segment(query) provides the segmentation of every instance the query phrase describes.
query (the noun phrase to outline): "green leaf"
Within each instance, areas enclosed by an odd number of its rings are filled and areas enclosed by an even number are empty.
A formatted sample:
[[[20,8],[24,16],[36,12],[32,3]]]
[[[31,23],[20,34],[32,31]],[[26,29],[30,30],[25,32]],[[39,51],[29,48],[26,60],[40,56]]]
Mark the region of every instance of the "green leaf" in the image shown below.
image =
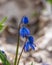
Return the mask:
[[[47,0],[47,3],[48,1],[51,5],[52,4],[52,0]]]
[[[0,32],[1,34],[3,30],[4,32],[5,26],[4,25],[0,25]]]
[[[10,65],[10,64],[6,57],[2,52],[0,49],[0,58],[3,64],[4,65]]]
[[[0,20],[0,33],[5,29],[4,22],[6,22],[7,18],[8,17],[4,17],[2,20],[1,22]]]
[[[0,30],[4,29],[3,28],[3,25],[0,25]]]
[[[30,64],[33,65],[33,62]]]
[[[0,25],[5,23],[3,22],[6,22],[7,18],[8,17],[5,17],[1,20],[3,21],[0,21]]]

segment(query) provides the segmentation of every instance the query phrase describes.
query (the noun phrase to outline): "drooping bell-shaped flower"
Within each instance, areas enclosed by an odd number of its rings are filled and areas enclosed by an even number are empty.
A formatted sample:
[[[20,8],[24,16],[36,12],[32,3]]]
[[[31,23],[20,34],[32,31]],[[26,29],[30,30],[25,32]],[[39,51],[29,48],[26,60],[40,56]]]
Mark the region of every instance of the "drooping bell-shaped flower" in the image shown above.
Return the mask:
[[[28,39],[31,44],[32,42],[33,44],[34,40],[33,36],[28,36]]]
[[[21,20],[21,23],[28,24],[29,20],[28,17],[24,16],[23,16]]]
[[[22,27],[19,32],[20,34],[20,36],[24,37],[28,37],[26,36],[30,35],[30,30],[27,28],[26,27]]]
[[[28,41],[27,41],[24,46],[24,51],[28,52],[30,49],[36,50],[35,49],[36,45],[32,43],[31,43]]]

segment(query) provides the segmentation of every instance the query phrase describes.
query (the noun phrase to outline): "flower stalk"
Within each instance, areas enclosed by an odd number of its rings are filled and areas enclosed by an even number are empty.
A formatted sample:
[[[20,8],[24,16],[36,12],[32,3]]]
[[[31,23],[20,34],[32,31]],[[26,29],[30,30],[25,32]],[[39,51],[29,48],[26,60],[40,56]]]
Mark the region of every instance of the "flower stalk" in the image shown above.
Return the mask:
[[[17,65],[19,65],[19,63],[24,49],[24,46],[23,47],[17,62]],[[25,42],[27,41],[27,37]],[[26,45],[24,44],[24,45]]]
[[[22,50],[18,59],[17,64],[18,65],[19,65],[20,59],[22,55],[24,49],[24,45],[22,49]]]
[[[20,26],[19,24],[18,31],[18,36],[17,43],[16,54],[14,62],[14,65],[17,65],[18,53],[19,45],[20,37],[19,32]]]

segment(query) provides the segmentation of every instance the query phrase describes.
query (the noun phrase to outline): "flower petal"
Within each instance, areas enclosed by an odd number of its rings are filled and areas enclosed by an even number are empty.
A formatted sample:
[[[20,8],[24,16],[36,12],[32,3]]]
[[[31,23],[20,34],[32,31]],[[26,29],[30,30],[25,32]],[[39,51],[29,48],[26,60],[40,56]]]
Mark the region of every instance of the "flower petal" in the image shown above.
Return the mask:
[[[20,30],[20,34],[22,37],[26,37],[26,36],[30,35],[30,32],[28,28],[24,27],[23,26]]]
[[[30,43],[33,43],[34,39],[32,36],[29,36],[28,38]]]
[[[34,44],[30,44],[30,46],[34,51],[35,49],[35,45]]]
[[[24,49],[27,53],[29,50],[29,46],[28,42],[26,42],[24,48]]]
[[[28,24],[29,20],[28,21],[28,17],[24,16],[23,15],[21,22],[25,24]]]

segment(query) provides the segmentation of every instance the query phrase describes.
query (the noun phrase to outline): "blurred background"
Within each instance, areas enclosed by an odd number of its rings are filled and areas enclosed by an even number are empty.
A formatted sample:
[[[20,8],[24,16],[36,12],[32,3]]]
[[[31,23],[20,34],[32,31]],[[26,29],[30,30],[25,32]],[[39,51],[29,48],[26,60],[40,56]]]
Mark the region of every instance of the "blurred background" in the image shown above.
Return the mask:
[[[0,35],[0,49],[5,51],[7,55],[7,57],[12,64],[14,60],[13,60],[15,56],[15,53],[17,41],[18,38],[17,37],[18,34],[16,33],[19,31],[17,31],[19,23],[21,22],[21,18],[24,16],[27,16],[29,19],[29,24],[27,26],[30,30],[31,32],[31,36],[32,34],[35,40],[34,41],[36,42],[34,42],[37,46],[35,50],[33,52],[32,50],[27,53],[25,52],[23,52],[20,62],[20,64],[18,65],[29,65],[33,62],[34,65],[44,65],[42,64],[47,65],[52,65],[52,4],[51,4],[45,0],[0,0],[0,22],[6,15],[8,19],[7,18],[7,22],[5,22],[5,26],[7,26],[7,28],[5,28],[5,29]],[[24,43],[24,40],[26,40],[21,38],[20,43],[19,51],[19,55],[20,55],[22,47],[23,47]]]

